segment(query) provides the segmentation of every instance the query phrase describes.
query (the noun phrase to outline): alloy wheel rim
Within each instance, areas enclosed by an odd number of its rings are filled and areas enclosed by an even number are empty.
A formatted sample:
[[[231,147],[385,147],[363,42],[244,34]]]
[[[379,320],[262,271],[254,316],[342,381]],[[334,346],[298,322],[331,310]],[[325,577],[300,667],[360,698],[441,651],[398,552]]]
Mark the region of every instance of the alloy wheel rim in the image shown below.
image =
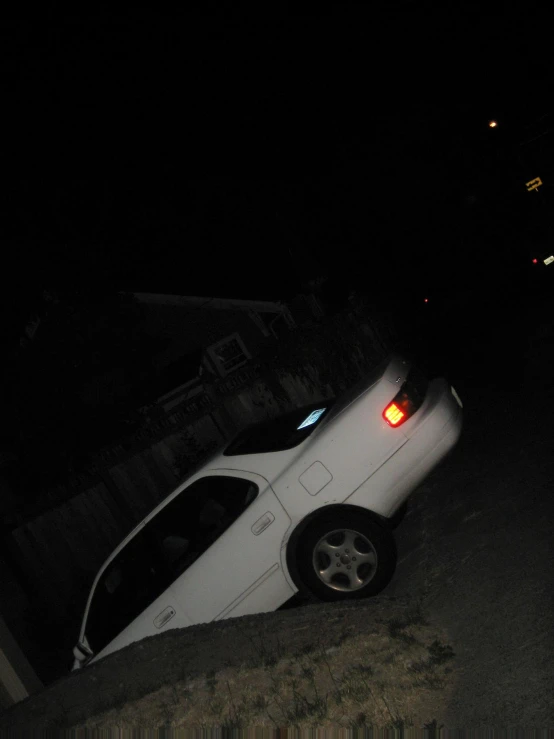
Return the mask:
[[[376,572],[378,559],[376,549],[366,535],[352,529],[336,529],[325,534],[316,544],[313,551],[312,563],[316,574],[323,584],[334,590],[342,592],[354,592],[362,588],[372,580]]]

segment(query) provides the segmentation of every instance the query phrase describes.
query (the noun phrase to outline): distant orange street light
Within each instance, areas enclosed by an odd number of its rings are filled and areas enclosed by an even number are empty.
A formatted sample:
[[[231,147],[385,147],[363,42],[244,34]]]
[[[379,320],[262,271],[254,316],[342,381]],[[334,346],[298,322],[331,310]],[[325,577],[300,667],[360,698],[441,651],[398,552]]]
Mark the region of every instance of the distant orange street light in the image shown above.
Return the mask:
[[[496,128],[498,125],[497,121],[493,120],[491,120],[488,125],[489,125],[490,128]]]

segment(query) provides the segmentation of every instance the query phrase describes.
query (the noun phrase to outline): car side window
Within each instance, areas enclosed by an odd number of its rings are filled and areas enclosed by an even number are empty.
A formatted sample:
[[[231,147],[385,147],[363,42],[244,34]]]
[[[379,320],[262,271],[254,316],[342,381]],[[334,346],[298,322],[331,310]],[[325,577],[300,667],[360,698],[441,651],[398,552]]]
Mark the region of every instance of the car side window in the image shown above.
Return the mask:
[[[146,525],[145,529],[160,548],[162,558],[168,570],[169,582],[173,581],[181,574],[233,523],[255,498],[259,491],[257,486],[249,481],[239,478],[224,476],[208,476],[197,481],[184,490],[169,503]]]

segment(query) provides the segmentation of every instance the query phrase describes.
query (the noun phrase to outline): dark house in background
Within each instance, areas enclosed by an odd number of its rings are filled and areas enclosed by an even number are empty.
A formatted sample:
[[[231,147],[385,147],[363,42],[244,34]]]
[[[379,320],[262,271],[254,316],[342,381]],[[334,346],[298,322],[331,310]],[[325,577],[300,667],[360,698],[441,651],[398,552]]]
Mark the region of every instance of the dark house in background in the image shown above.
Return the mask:
[[[315,295],[298,296],[288,305],[279,302],[197,297],[144,293],[134,293],[133,297],[141,305],[145,318],[145,332],[151,338],[163,338],[166,347],[151,359],[159,395],[146,410],[148,415],[164,413],[201,392],[206,382],[225,378],[254,359],[266,348],[288,334],[298,326],[309,325],[324,316],[324,310]]]
[[[321,320],[325,311],[314,294],[298,295],[286,304],[271,301],[124,292],[106,301],[101,298],[97,305],[79,295],[64,298],[44,291],[38,308],[29,316],[19,339],[19,354],[28,375],[40,404],[47,395],[48,387],[38,388],[32,372],[43,362],[67,374],[69,403],[65,403],[63,393],[59,393],[59,407],[72,407],[75,418],[65,420],[67,426],[83,420],[80,438],[72,434],[77,456],[114,442],[142,424],[145,418],[154,421],[190,401],[190,407],[197,407],[202,392],[227,380],[234,385],[239,381],[233,375],[297,327],[306,327]],[[39,423],[48,415],[35,410],[36,403],[29,401],[25,423],[19,420],[20,435],[32,428],[33,438],[45,430]],[[63,330],[70,336],[68,354],[64,354]],[[37,446],[43,448],[39,438]]]

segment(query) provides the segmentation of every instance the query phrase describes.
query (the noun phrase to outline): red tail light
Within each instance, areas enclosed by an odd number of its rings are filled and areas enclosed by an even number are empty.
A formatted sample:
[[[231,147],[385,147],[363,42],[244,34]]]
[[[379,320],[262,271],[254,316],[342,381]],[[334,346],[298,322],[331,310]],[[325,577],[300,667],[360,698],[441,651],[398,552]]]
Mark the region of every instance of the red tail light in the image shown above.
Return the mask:
[[[400,390],[390,403],[386,407],[383,412],[383,417],[388,424],[393,427],[397,427],[409,419],[421,406],[424,400],[428,385],[428,381],[426,377],[415,368],[411,368],[407,377]]]
[[[384,416],[388,423],[392,426],[398,426],[402,421],[405,417],[406,414],[393,402],[386,408],[384,412]]]

